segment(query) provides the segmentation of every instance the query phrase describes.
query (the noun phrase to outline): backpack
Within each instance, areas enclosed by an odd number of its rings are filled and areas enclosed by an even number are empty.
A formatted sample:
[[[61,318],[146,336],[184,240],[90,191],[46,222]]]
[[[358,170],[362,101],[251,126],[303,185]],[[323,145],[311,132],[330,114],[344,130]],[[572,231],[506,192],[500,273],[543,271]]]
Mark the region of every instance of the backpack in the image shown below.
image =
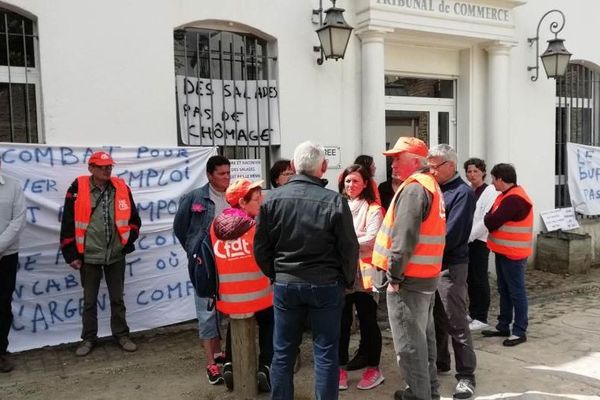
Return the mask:
[[[205,298],[211,297],[216,299],[217,291],[217,283],[216,268],[210,235],[205,235],[204,239],[199,244],[195,252],[194,260],[188,264],[188,270],[191,282],[195,289],[198,297]]]

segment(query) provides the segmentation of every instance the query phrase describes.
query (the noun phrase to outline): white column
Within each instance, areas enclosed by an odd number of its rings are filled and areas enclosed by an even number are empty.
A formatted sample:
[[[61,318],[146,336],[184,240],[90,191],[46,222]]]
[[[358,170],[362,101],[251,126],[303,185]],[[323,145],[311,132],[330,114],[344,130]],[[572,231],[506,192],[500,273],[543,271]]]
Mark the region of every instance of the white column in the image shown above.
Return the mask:
[[[488,75],[487,98],[486,151],[486,162],[490,170],[493,165],[502,162],[510,162],[510,154],[509,149],[510,143],[509,120],[509,83],[510,51],[512,46],[507,43],[502,43],[496,42],[486,47],[488,54]]]
[[[367,31],[358,35],[361,39],[362,99],[361,132],[362,154],[373,155],[377,168],[375,179],[379,182],[385,180],[385,158],[382,154],[385,149],[385,101],[384,78],[385,74],[384,59],[384,33],[377,31]]]

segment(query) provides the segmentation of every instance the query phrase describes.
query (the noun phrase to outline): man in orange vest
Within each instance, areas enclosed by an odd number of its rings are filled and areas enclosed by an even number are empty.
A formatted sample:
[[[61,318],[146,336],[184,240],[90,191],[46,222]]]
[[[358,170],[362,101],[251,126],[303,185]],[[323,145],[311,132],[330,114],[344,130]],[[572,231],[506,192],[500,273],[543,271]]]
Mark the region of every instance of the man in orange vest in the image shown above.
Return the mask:
[[[66,194],[60,234],[60,247],[65,260],[73,269],[79,270],[84,293],[82,343],[76,348],[76,355],[85,356],[91,352],[97,341],[97,300],[101,279],[104,274],[109,294],[111,309],[111,327],[112,333],[120,347],[125,351],[132,352],[138,348],[129,337],[129,328],[126,321],[126,310],[123,298],[125,267],[125,255],[135,250],[134,243],[138,238],[141,221],[129,188],[122,179],[111,176],[114,161],[107,152],[94,152],[88,162],[88,169],[92,175],[80,175],[71,185]]]
[[[517,176],[513,165],[500,163],[494,166],[491,172],[493,186],[501,193],[497,198],[490,211],[484,218],[484,223],[490,232],[487,243],[488,247],[495,255],[498,291],[500,295],[500,312],[495,330],[485,330],[481,333],[487,337],[508,337],[503,342],[503,346],[515,346],[528,340],[526,334],[528,323],[528,303],[525,282],[525,274],[527,259],[532,253],[533,229],[533,203],[523,188],[517,184]],[[512,335],[510,327],[512,321]]]
[[[445,213],[442,192],[426,164],[427,146],[423,141],[412,137],[401,137],[392,149],[385,151],[384,155],[394,157],[392,164],[393,174],[403,182],[394,196],[376,239],[372,261],[373,265],[388,272],[387,304],[394,345],[401,371],[407,387],[394,393],[395,400],[427,400],[440,398],[436,366],[436,350],[433,312],[434,296],[438,283],[445,241]]]

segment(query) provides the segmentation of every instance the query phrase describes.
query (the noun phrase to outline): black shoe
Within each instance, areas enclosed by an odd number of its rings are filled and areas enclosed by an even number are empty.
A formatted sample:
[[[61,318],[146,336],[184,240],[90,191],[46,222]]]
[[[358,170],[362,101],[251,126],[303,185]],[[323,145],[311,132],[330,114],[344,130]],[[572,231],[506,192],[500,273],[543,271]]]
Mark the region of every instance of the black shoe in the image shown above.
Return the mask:
[[[228,362],[224,364],[223,369],[223,373],[222,373],[225,384],[225,385],[229,391],[232,391],[234,387],[232,362]]]
[[[508,331],[488,330],[482,330],[481,332],[483,336],[488,337],[508,337],[510,336],[510,332]]]
[[[10,372],[14,369],[14,365],[5,354],[1,355],[0,356],[0,373],[6,373]]]
[[[220,355],[215,356],[214,359],[215,363],[218,365],[222,366],[226,363],[226,359],[224,351],[218,354]]]
[[[346,371],[350,371],[362,369],[367,367],[367,357],[357,351],[352,360],[349,361],[346,367]]]
[[[515,336],[511,338],[507,339],[503,341],[503,346],[511,347],[514,346],[518,345],[527,341],[527,339],[526,335],[524,335],[519,337]]]
[[[472,397],[474,393],[475,389],[475,385],[474,381],[468,378],[461,378],[456,385],[455,390],[453,396],[454,399],[468,399]]]
[[[219,370],[219,367],[215,364],[211,364],[206,367],[208,381],[211,385],[215,385],[222,384],[224,380]]]
[[[257,376],[258,384],[258,388],[261,393],[262,392],[266,393],[271,391],[270,374],[270,369],[268,366],[262,365],[258,367]]]

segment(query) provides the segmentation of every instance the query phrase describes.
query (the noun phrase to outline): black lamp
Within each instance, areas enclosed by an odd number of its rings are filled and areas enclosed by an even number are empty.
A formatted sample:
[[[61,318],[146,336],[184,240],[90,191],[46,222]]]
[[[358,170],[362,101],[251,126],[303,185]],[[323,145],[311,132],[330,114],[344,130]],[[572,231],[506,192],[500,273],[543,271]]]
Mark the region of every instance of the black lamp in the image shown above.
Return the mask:
[[[324,21],[322,21],[322,0],[319,1],[319,9],[313,11],[313,15],[320,14],[320,26],[316,31],[320,40],[321,46],[315,49],[321,52],[321,56],[317,61],[320,66],[324,59],[335,59],[333,60],[343,59],[353,28],[346,22],[343,15],[344,9],[335,7],[335,0],[331,0],[334,6],[325,11],[326,16]]]
[[[548,41],[548,48],[540,57],[542,61],[547,77],[556,79],[558,77],[565,75],[571,55],[564,45],[564,40],[557,37],[559,32],[564,28],[565,22],[565,15],[559,10],[555,9],[549,11],[543,15],[538,24],[536,33],[536,37],[527,39],[531,47],[535,41],[536,47],[536,66],[528,66],[528,71],[534,70],[535,74],[531,78],[532,82],[538,80],[539,66],[539,31],[541,24],[545,17],[552,13],[558,13],[562,20],[560,25],[555,21],[550,24],[550,31],[555,34],[555,38]]]

